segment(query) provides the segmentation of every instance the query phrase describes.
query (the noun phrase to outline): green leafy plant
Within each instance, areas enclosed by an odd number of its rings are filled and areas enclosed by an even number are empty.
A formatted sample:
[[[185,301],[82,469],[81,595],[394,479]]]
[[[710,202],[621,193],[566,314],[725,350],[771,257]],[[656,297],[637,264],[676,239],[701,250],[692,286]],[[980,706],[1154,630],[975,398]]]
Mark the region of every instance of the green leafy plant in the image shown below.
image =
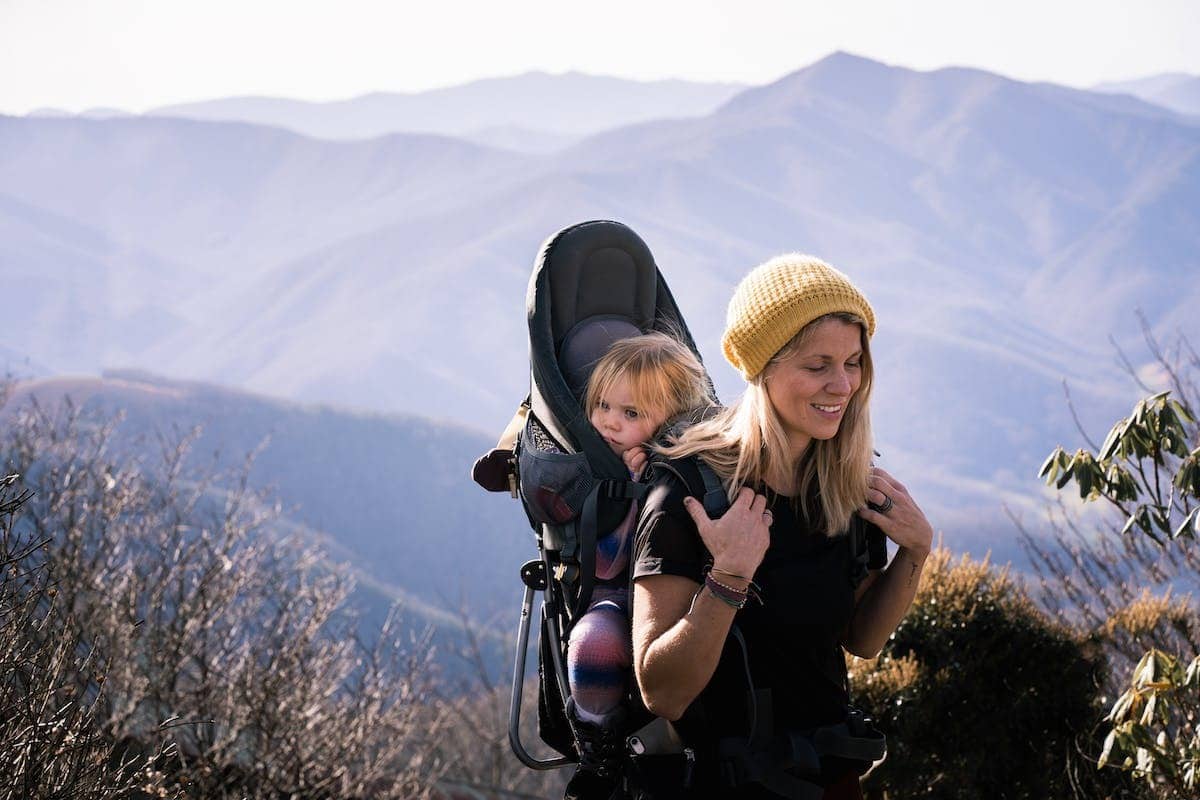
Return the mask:
[[[1164,390],[1137,402],[1130,416],[1116,423],[1096,452],[1080,448],[1072,454],[1059,447],[1050,454],[1039,475],[1061,491],[1073,482],[1084,502],[1104,501],[1121,514],[1121,537],[1146,537],[1159,549],[1187,548],[1194,557],[1194,542],[1200,531],[1200,436],[1193,409]],[[1200,786],[1200,657],[1172,653],[1154,645],[1141,657],[1106,719],[1110,727],[1096,764],[1125,769],[1161,797],[1194,797]],[[1157,632],[1164,637],[1174,631],[1174,643],[1194,642],[1197,613],[1191,602],[1170,603],[1170,588],[1157,602],[1149,594],[1112,614],[1098,633],[1102,636],[1120,628],[1135,635]],[[1172,573],[1152,569],[1146,578],[1157,583],[1168,583]],[[1144,564],[1153,568],[1156,562],[1143,559]]]
[[[1073,480],[1083,501],[1106,500],[1126,516],[1123,534],[1137,530],[1159,543],[1185,535],[1194,539],[1200,529],[1200,446],[1189,449],[1187,425],[1195,425],[1196,419],[1187,407],[1169,396],[1171,392],[1160,392],[1137,403],[1131,415],[1115,424],[1096,454],[1082,448],[1070,455],[1059,445],[1041,467],[1040,476],[1060,490]]]
[[[1191,791],[1197,789],[1200,770],[1200,731],[1196,724],[1197,699],[1200,695],[1200,655],[1185,668],[1179,659],[1158,649],[1151,649],[1142,659],[1134,672],[1129,689],[1118,698],[1108,718],[1113,726],[1106,739],[1103,752],[1098,763],[1101,768],[1112,763],[1143,777],[1156,786]]]

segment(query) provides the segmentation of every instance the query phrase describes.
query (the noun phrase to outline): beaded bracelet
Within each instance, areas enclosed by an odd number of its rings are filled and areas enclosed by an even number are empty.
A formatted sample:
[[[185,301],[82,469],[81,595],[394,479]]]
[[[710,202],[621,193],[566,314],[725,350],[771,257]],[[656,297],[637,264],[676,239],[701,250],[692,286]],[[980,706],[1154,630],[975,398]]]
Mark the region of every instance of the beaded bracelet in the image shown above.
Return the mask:
[[[740,595],[747,595],[749,587],[742,589],[729,585],[718,580],[711,573],[706,574],[706,582],[712,581],[711,582],[722,589],[730,593],[734,593]]]
[[[760,588],[755,582],[716,567],[709,564],[704,571],[706,584],[710,581],[728,593],[732,593],[739,598],[746,597],[754,599],[759,605],[763,604]],[[739,589],[724,583],[712,576],[713,571],[742,580],[747,580],[747,585],[745,589]]]
[[[713,596],[733,608],[740,609],[745,606],[749,598],[748,592],[740,591],[716,581],[710,574],[706,574],[705,579],[705,585]]]

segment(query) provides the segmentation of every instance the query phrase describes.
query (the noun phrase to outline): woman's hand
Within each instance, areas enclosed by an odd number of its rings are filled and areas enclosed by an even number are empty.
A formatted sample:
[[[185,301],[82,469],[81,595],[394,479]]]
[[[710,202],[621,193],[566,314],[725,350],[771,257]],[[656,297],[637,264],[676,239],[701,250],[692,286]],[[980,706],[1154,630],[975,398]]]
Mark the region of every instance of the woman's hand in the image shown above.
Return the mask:
[[[876,525],[900,547],[908,550],[922,559],[930,552],[933,534],[932,527],[903,484],[879,467],[872,467],[868,480],[867,500],[876,506],[887,506],[889,497],[892,505],[884,513],[865,506],[859,510],[860,517]]]
[[[765,496],[754,493],[749,487],[743,487],[732,504],[722,516],[715,520],[709,518],[701,502],[690,496],[684,498],[684,506],[693,520],[704,544],[713,557],[714,566],[726,574],[744,576],[747,580],[751,579],[762,560],[770,541],[769,528],[773,520]]]
[[[641,445],[628,448],[622,455],[622,460],[629,471],[631,478],[636,481],[640,479],[643,470],[647,461],[647,454],[646,449]]]

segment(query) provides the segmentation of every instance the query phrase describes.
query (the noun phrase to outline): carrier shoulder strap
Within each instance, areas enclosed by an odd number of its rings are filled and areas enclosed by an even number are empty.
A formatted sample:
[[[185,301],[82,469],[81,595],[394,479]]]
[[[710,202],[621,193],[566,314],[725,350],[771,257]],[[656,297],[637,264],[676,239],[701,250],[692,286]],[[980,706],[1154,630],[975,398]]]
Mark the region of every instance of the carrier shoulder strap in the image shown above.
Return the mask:
[[[867,523],[856,512],[851,518],[849,533],[852,559],[850,580],[856,588],[865,579],[869,572],[869,547],[867,537]]]
[[[601,479],[595,483],[584,502],[577,526],[578,536],[572,535],[571,526],[566,526],[565,542],[561,552],[563,570],[555,577],[570,582],[569,572],[575,572],[579,581],[579,591],[572,609],[572,624],[579,619],[589,606],[595,585],[595,556],[596,544],[599,534],[598,526],[600,503],[630,501],[638,504],[649,490],[648,485],[630,480]]]
[[[648,466],[649,470],[659,471],[675,476],[686,489],[689,495],[700,499],[710,519],[716,519],[723,515],[729,507],[729,502],[723,483],[713,468],[697,455],[681,458],[652,460]]]

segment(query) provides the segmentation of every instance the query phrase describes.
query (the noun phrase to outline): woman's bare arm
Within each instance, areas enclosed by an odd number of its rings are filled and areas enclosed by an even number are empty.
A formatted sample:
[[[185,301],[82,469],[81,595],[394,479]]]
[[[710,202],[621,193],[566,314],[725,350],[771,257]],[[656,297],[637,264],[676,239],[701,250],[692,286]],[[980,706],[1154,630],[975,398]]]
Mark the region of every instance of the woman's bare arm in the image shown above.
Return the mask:
[[[671,575],[657,575],[640,578],[634,585],[633,610],[633,640],[635,672],[644,703],[651,712],[671,720],[679,718],[712,678],[736,610],[700,587],[693,579]],[[724,582],[742,590],[757,568],[769,542],[770,514],[765,511],[766,499],[744,488],[726,513],[718,520],[709,520],[701,505],[690,496],[683,501]]]
[[[910,608],[919,584],[925,557],[902,548],[885,570],[872,572],[859,588],[854,614],[843,643],[848,652],[863,658],[876,657]]]
[[[678,719],[708,683],[716,667],[735,612],[734,608],[722,602],[688,578],[670,575],[643,577],[634,586],[633,617],[635,671],[644,703],[651,712],[671,720]]]
[[[856,594],[855,612],[843,641],[845,648],[854,655],[869,658],[877,655],[909,609],[917,591],[926,558],[931,550],[932,527],[905,487],[882,469],[873,468],[868,493],[872,502],[882,505],[886,497],[892,498],[893,506],[886,515],[865,507],[858,512],[862,518],[879,526],[900,547],[886,570],[873,572],[860,586]]]

